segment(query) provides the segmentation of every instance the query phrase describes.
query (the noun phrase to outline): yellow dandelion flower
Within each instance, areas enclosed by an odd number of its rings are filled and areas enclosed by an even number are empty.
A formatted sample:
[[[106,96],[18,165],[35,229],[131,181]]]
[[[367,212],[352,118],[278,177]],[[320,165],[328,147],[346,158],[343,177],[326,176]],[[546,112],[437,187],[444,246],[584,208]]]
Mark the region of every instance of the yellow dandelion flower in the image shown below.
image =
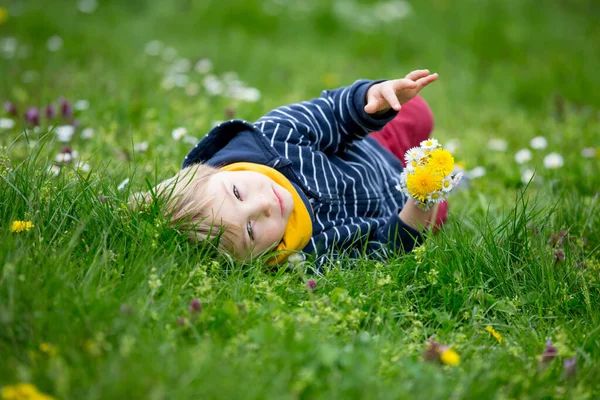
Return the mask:
[[[460,361],[460,356],[454,351],[450,349],[447,349],[440,354],[440,360],[442,363],[446,365],[455,366],[459,365]]]
[[[2,7],[0,7],[0,25],[4,23],[8,18],[8,12],[6,8]]]
[[[431,152],[429,161],[427,167],[435,171],[440,173],[445,176],[451,173],[454,168],[454,159],[450,152],[446,150],[442,149],[437,149]]]
[[[44,342],[39,345],[39,347],[40,351],[46,354],[51,357],[52,357],[56,356],[58,352],[56,348],[56,347],[49,343],[45,342]]]
[[[28,383],[18,383],[18,384],[6,386],[3,387],[0,393],[2,400],[54,400],[54,398],[48,395],[39,392],[35,385]]]
[[[30,221],[25,221],[15,220],[17,221],[13,221],[10,231],[18,233],[21,232],[26,231],[32,228],[35,225]]]
[[[487,326],[485,329],[485,331],[489,332],[499,343],[501,343],[503,338],[501,334],[496,331],[495,330],[492,326]]]
[[[435,174],[431,171],[423,167],[416,168],[414,173],[408,175],[406,183],[407,188],[411,196],[423,202],[426,202],[428,196],[431,192],[441,190],[442,177]]]

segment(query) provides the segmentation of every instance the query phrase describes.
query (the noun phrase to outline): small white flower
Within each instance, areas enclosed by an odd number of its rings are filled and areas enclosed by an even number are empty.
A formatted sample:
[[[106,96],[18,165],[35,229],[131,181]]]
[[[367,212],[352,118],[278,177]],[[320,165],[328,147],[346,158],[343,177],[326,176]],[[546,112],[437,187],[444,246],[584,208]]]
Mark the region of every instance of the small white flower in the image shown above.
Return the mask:
[[[445,192],[449,192],[453,189],[454,185],[454,183],[453,178],[449,175],[442,180],[442,191]]]
[[[78,151],[76,150],[72,150],[71,152],[71,156],[73,160],[77,158],[79,155]]]
[[[563,157],[559,154],[554,152],[545,156],[543,162],[545,167],[549,169],[556,169],[561,167],[564,165],[564,161]]]
[[[195,137],[187,135],[183,137],[183,142],[187,144],[196,145],[199,141],[199,139]]]
[[[49,174],[53,176],[54,177],[58,176],[58,175],[60,172],[60,166],[56,164],[52,164],[54,165],[49,166],[47,170]]]
[[[147,55],[154,56],[158,56],[160,53],[163,47],[163,43],[160,41],[156,40],[152,40],[145,45],[145,49],[144,50]]]
[[[18,41],[15,38],[11,37],[6,37],[1,40],[0,41],[0,52],[4,53],[5,58],[9,59],[12,58],[17,50],[18,45]]]
[[[134,151],[137,152],[144,152],[148,150],[149,145],[150,144],[146,141],[140,143],[134,144]]]
[[[444,147],[445,147],[445,149],[451,153],[455,153],[460,147],[460,141],[457,139],[452,139],[448,141],[447,141]]]
[[[214,95],[219,95],[223,93],[224,91],[224,86],[223,84],[216,76],[212,75],[208,75],[203,79],[203,83],[206,90],[209,94]]]
[[[507,142],[505,141],[506,140],[493,138],[488,141],[488,148],[491,150],[495,151],[504,152],[507,150],[508,146]]]
[[[429,202],[436,203],[438,203],[444,200],[445,199],[445,195],[443,191],[434,191],[429,194],[427,198]]]
[[[72,155],[69,153],[59,153],[55,158],[56,161],[60,163],[67,163],[71,161],[72,159]]]
[[[259,101],[261,97],[261,93],[258,89],[254,88],[246,88],[242,90],[241,89],[241,93],[239,97],[240,100],[253,103]]]
[[[476,179],[482,177],[486,175],[486,169],[482,166],[478,166],[467,172],[467,176],[471,179]]]
[[[530,181],[533,182],[535,178],[535,171],[534,171],[531,169],[527,169],[522,173],[521,178],[521,182],[524,184],[528,184]]]
[[[413,147],[406,152],[405,157],[407,164],[416,161],[418,162],[424,156],[424,152],[422,148],[418,147]]]
[[[65,142],[70,142],[72,138],[75,131],[74,127],[70,125],[65,125],[63,126],[57,126],[55,129],[55,133],[59,141],[62,142],[67,143]]]
[[[530,150],[528,149],[520,149],[515,155],[515,160],[518,164],[522,164],[527,162],[531,160],[532,158],[532,154]]]
[[[539,150],[545,149],[547,147],[548,143],[546,138],[542,136],[538,136],[533,138],[530,142],[530,146],[534,149]]]
[[[97,8],[98,4],[97,0],[79,0],[78,3],[78,7],[79,11],[83,13],[90,14],[94,12]]]
[[[195,68],[196,72],[203,74],[205,74],[211,71],[213,67],[213,63],[210,59],[204,58],[205,59],[201,59],[196,63]]]
[[[189,78],[187,75],[183,74],[177,74],[173,76],[173,78],[175,86],[180,87],[184,87],[188,84],[189,80]]]
[[[94,136],[94,129],[90,127],[83,129],[81,133],[81,138],[85,140],[90,139]]]
[[[592,158],[596,156],[597,152],[598,151],[594,148],[583,148],[581,152],[581,156],[585,158]]]
[[[121,182],[118,186],[117,189],[118,191],[122,191],[128,184],[130,180],[131,179],[127,178]]]
[[[172,135],[173,139],[178,141],[182,139],[188,132],[186,128],[184,127],[178,127],[172,131]]]
[[[81,161],[78,161],[75,168],[85,173],[90,172],[91,168],[89,164],[85,162]]]
[[[166,47],[168,48],[163,49],[162,54],[162,59],[167,62],[173,61],[177,56],[177,51],[175,48],[171,47]]]
[[[180,58],[175,61],[170,67],[170,71],[176,73],[186,73],[190,71],[191,67],[191,61],[185,58]]]
[[[55,36],[50,37],[47,42],[47,47],[49,51],[55,52],[59,50],[63,45],[63,39],[59,36],[57,35],[53,35]]]
[[[458,185],[461,181],[463,177],[463,172],[457,172],[452,179],[454,188],[455,187],[458,186]]]
[[[406,170],[409,172],[414,172],[415,170],[418,166],[418,161],[414,160],[410,162],[407,162],[405,170]]]
[[[15,124],[14,120],[6,118],[0,118],[0,129],[6,129],[4,130],[11,129],[15,126]]]
[[[431,150],[441,146],[437,139],[432,138],[428,138],[430,139],[425,140],[420,143],[421,148],[425,149],[426,150]]]
[[[161,87],[166,90],[169,90],[174,88],[175,86],[175,79],[173,76],[169,75],[164,78],[161,83]]]
[[[80,99],[82,100],[77,100],[74,104],[73,108],[80,111],[85,110],[89,108],[89,102],[88,100]]]

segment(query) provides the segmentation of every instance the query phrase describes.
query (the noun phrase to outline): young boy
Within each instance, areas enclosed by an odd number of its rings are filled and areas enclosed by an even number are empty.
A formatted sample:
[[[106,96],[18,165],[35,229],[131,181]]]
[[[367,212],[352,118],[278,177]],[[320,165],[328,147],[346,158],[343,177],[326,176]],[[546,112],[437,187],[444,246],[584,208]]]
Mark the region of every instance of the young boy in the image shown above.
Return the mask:
[[[350,86],[323,92],[320,98],[275,109],[254,123],[238,120],[227,121],[213,128],[186,156],[181,171],[174,177],[158,185],[153,195],[147,193],[143,198],[146,203],[155,197],[165,200],[165,213],[173,225],[197,241],[218,237],[218,247],[240,260],[267,254],[270,263],[283,262],[293,253],[337,254],[343,250],[355,255],[362,254],[385,256],[397,251],[410,251],[421,239],[433,211],[422,211],[398,189],[404,152],[428,137],[432,127],[432,117],[426,103],[416,94],[439,77],[426,70],[415,70],[402,79],[383,81],[359,80]],[[445,219],[445,210],[440,210],[441,219]]]

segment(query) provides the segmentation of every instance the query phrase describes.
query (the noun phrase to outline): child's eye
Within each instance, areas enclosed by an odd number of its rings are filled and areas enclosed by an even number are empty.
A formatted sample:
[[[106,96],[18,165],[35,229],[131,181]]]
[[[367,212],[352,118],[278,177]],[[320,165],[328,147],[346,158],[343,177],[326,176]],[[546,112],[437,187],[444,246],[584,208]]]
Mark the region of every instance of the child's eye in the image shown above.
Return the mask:
[[[233,193],[236,198],[241,201],[242,200],[238,190],[236,186],[234,184],[233,186]]]
[[[247,225],[247,231],[251,240],[255,240],[254,239],[253,229],[250,222],[248,222]]]

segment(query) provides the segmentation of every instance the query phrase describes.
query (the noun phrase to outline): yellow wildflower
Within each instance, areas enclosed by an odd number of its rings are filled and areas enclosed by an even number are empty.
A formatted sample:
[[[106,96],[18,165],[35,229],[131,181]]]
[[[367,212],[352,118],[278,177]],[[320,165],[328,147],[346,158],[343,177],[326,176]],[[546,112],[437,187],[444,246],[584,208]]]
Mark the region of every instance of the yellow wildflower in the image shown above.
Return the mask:
[[[415,172],[408,175],[406,182],[407,188],[411,196],[423,202],[427,201],[427,197],[431,192],[441,190],[442,186],[442,177],[435,174],[431,171],[423,167],[416,168]]]
[[[451,173],[454,168],[454,158],[448,150],[440,149],[436,149],[431,152],[427,167],[433,171],[438,172],[445,176]]]
[[[8,18],[8,11],[5,9],[7,8],[0,7],[0,25],[4,23]]]
[[[39,347],[40,351],[46,354],[51,357],[52,357],[56,356],[58,352],[56,348],[56,347],[49,343],[45,342],[44,342],[39,345]]]
[[[3,387],[0,393],[1,399],[6,400],[54,400],[54,398],[48,395],[39,392],[37,388],[33,384],[29,383],[19,383],[17,384]]]
[[[459,365],[460,361],[460,356],[454,351],[450,349],[447,349],[441,353],[440,356],[440,360],[443,364],[453,366],[455,366]]]
[[[15,220],[17,221],[13,221],[11,228],[11,232],[17,232],[17,233],[21,232],[26,231],[32,228],[35,225],[30,221],[25,221]]]
[[[496,331],[495,330],[492,326],[487,326],[485,329],[485,331],[489,332],[499,343],[501,343],[503,338],[501,334]]]

